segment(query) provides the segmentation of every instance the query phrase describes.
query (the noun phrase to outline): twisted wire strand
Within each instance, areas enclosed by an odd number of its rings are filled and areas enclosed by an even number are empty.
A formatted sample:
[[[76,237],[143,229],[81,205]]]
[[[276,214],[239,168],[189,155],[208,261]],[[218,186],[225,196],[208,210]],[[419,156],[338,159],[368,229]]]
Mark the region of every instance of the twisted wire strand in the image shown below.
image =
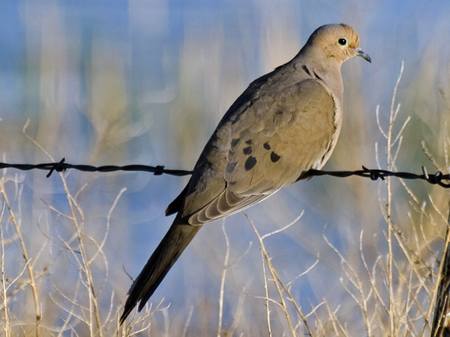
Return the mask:
[[[32,170],[39,170],[48,171],[46,176],[49,177],[55,172],[62,172],[71,169],[87,172],[104,172],[127,171],[129,172],[136,171],[153,173],[155,175],[161,175],[186,176],[192,174],[192,170],[169,169],[162,165],[153,166],[140,164],[118,165],[107,165],[97,166],[82,164],[73,164],[65,162],[65,157],[58,162],[33,164],[7,163],[0,162],[0,169],[12,168],[25,171]],[[391,171],[380,169],[372,169],[362,166],[362,169],[356,170],[344,170],[334,171],[318,170],[312,169],[303,173],[297,180],[301,180],[317,176],[324,176],[324,175],[343,178],[351,176],[357,176],[374,180],[383,180],[387,177],[397,177],[403,179],[415,179],[422,180],[434,185],[438,185],[444,188],[450,188],[450,174],[445,174],[439,171],[429,174],[423,166],[421,174],[416,173],[397,171]]]

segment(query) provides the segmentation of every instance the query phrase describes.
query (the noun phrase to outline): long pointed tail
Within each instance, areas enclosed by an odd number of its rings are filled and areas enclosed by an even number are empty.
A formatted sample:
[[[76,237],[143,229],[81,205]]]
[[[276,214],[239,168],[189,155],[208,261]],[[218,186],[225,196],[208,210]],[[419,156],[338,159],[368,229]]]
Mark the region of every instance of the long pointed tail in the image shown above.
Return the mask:
[[[200,228],[200,226],[193,226],[188,224],[180,223],[177,217],[173,224],[149,259],[141,272],[128,291],[128,297],[120,320],[121,324],[127,317],[133,309],[139,302],[138,310],[140,311],[159,285],[172,266],[193,238]]]

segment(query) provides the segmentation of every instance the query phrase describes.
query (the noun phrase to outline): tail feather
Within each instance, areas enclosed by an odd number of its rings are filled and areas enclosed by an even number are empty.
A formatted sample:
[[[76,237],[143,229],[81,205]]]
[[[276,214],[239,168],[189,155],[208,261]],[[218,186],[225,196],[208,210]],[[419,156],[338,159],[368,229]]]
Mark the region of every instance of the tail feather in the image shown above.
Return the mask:
[[[128,297],[120,320],[121,325],[127,317],[139,302],[138,310],[141,311],[145,304],[154,292],[170,269],[175,262],[193,238],[198,231],[200,227],[194,226],[188,224],[180,223],[177,217],[173,224],[149,259],[141,272],[132,285],[128,293]]]

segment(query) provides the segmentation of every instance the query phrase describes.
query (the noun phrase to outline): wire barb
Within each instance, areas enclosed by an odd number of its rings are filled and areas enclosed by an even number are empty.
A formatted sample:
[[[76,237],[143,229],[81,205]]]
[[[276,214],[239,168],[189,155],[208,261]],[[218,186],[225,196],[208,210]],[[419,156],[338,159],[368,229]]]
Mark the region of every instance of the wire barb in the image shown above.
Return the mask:
[[[48,179],[51,176],[54,171],[61,172],[65,170],[66,169],[64,165],[65,161],[65,158],[62,158],[60,162],[54,164],[51,168],[46,176]]]
[[[63,157],[59,162],[34,164],[22,164],[6,163],[0,162],[0,169],[12,168],[26,171],[35,169],[48,171],[46,177],[48,178],[55,172],[63,172],[69,169],[87,172],[103,172],[101,173],[120,171],[137,171],[153,173],[156,176],[164,175],[183,176],[192,175],[193,170],[168,169],[163,165],[152,166],[137,164],[133,164],[121,166],[113,165],[96,166],[81,164],[75,164],[67,163]],[[302,180],[316,176],[331,176],[343,178],[351,176],[359,176],[364,178],[368,178],[374,181],[379,180],[383,180],[387,177],[391,176],[403,179],[417,179],[426,181],[431,184],[440,186],[444,188],[450,188],[450,174],[445,174],[439,170],[433,174],[428,173],[425,167],[421,168],[423,174],[419,174],[408,172],[399,172],[377,169],[372,169],[362,166],[361,170],[329,171],[312,169],[301,174],[297,181]]]

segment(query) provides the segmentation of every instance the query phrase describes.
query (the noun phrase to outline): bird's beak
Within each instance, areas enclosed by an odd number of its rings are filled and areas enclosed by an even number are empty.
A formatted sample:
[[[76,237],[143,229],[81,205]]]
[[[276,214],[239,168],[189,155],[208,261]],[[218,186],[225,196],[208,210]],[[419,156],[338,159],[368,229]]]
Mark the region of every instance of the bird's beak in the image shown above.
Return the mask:
[[[362,58],[368,62],[371,63],[371,61],[372,61],[370,56],[362,50],[361,49],[357,49],[356,54],[358,56]]]

